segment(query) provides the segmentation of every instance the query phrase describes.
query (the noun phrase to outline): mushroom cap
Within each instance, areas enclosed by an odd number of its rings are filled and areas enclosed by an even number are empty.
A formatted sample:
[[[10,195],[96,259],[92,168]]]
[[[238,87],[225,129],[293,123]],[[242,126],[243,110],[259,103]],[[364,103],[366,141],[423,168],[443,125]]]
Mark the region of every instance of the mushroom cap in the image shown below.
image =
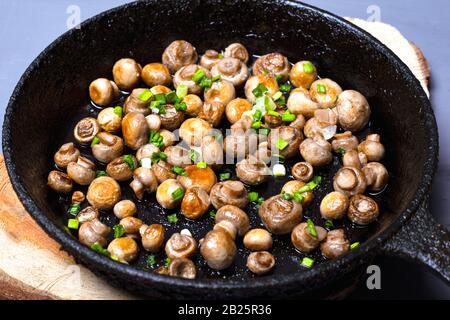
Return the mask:
[[[305,182],[298,180],[290,180],[292,181],[287,181],[283,186],[281,190],[281,193],[286,193],[292,195],[300,189],[305,186]],[[304,198],[302,203],[303,207],[305,207],[309,205],[313,200],[314,199],[314,195],[312,191],[307,191],[309,192],[304,192],[301,194]]]
[[[239,43],[232,43],[225,48],[224,53],[224,57],[229,57],[236,58],[240,60],[244,63],[246,64],[248,62],[249,58],[249,54],[246,48],[243,44]]]
[[[346,151],[346,152],[350,150],[357,150],[358,144],[358,139],[354,136],[353,135],[351,131],[346,131],[344,132],[335,134],[333,141],[331,142],[333,151],[337,152],[341,149]]]
[[[143,248],[147,251],[154,253],[158,252],[162,246],[164,241],[165,233],[165,227],[160,224],[152,224],[148,226],[143,224],[139,231],[140,232]]]
[[[124,144],[123,139],[118,136],[111,134],[107,132],[101,132],[97,134],[97,136],[100,142],[92,146],[92,152],[95,158],[101,162],[107,163],[120,156],[124,149]]]
[[[89,160],[80,156],[77,160],[77,162],[72,162],[68,164],[67,169],[67,173],[72,180],[78,184],[83,185],[88,185],[95,179],[96,175],[95,171],[93,170],[94,164]],[[90,164],[88,165],[84,165],[83,162]],[[80,158],[84,159],[80,161]]]
[[[203,257],[206,261],[209,267],[215,270],[222,270],[228,268],[233,262],[235,258],[237,251],[236,245],[234,241],[226,231],[218,229],[220,230],[213,230],[207,233],[200,245],[200,252]]]
[[[169,266],[169,275],[171,276],[184,278],[189,279],[195,279],[197,273],[195,265],[190,259],[184,258],[176,258],[171,261],[171,262]]]
[[[366,225],[372,222],[378,217],[379,213],[379,208],[377,203],[371,198],[364,195],[358,194],[351,197],[350,200],[348,209],[347,214],[348,218],[353,222],[360,225]]]
[[[85,201],[85,196],[83,192],[81,191],[74,191],[71,198],[72,203],[79,204],[80,204]]]
[[[309,93],[309,91],[301,87],[291,90],[287,102],[287,106],[289,111],[294,114],[298,115],[302,115],[306,118],[310,118],[314,116],[314,112],[320,108],[319,104],[317,102],[313,101]]]
[[[188,94],[184,97],[183,101],[186,105],[186,110],[185,112],[187,115],[195,117],[199,114],[202,108],[203,104],[203,102],[199,96],[194,94]]]
[[[195,165],[190,165],[185,168],[185,173],[186,171],[187,176],[178,176],[177,178],[181,185],[186,189],[190,187],[194,187],[194,186],[203,188],[208,194],[215,183],[216,185],[217,178],[213,170],[209,166],[205,168],[200,168]]]
[[[100,127],[96,119],[91,117],[88,117],[81,119],[77,124],[74,129],[74,136],[77,141],[78,142],[82,144],[89,144],[99,132],[100,131]]]
[[[131,189],[132,188],[136,195],[138,199],[142,199],[145,191],[151,193],[156,191],[158,186],[158,181],[151,168],[141,167],[135,169],[133,173],[133,180],[130,184]]]
[[[330,108],[335,106],[338,97],[342,92],[342,88],[335,82],[330,79],[326,78],[321,79],[317,80],[312,83],[309,91],[310,97],[322,107],[320,108]],[[324,94],[319,88],[323,88],[323,86],[325,90]]]
[[[268,164],[271,160],[272,153],[269,147],[269,143],[266,141],[264,141],[259,144],[257,148],[253,154],[253,156],[265,163]]]
[[[146,64],[142,70],[141,76],[143,81],[150,87],[158,85],[170,85],[172,79],[168,68],[164,64],[160,63],[150,63]]]
[[[280,53],[276,52],[274,53],[270,53],[262,56],[257,59],[253,65],[253,69],[252,70],[254,75],[259,75],[268,73],[274,76],[282,76],[282,81],[286,81],[288,79],[290,70],[291,68],[288,59]]]
[[[285,111],[282,109],[277,109],[274,111],[279,113],[277,115],[273,114],[266,113],[263,117],[264,123],[266,127],[271,128],[276,128],[283,124],[282,118],[281,114]]]
[[[290,71],[289,78],[291,83],[296,87],[301,87],[306,89],[310,88],[312,83],[317,79],[317,70],[315,66],[309,61],[299,61],[293,65]],[[305,72],[304,66],[305,64],[314,66],[312,72]]]
[[[340,219],[344,217],[346,213],[349,204],[349,200],[347,196],[343,193],[338,191],[333,191],[325,196],[322,200],[320,206],[320,210],[321,216],[325,219]]]
[[[101,106],[106,106],[111,104],[119,95],[119,91],[117,85],[113,82],[105,78],[99,78],[90,83],[89,89],[89,94],[91,99],[96,105]]]
[[[181,125],[179,129],[179,137],[189,145],[194,146],[200,146],[202,140],[204,136],[205,136],[210,132],[212,128],[210,124],[206,121],[202,119],[198,118],[189,118],[184,121]]]
[[[149,130],[157,131],[160,130],[161,126],[161,119],[159,115],[155,114],[150,114],[145,117]]]
[[[313,177],[314,171],[313,167],[310,163],[306,162],[297,162],[292,168],[292,174],[295,179],[305,182],[308,182]]]
[[[121,129],[122,119],[118,114],[116,114],[113,107],[109,107],[100,111],[100,112],[97,117],[97,121],[98,121],[100,127],[105,131],[112,133],[118,132]]]
[[[71,162],[75,162],[77,161],[79,156],[80,156],[80,151],[76,148],[72,142],[68,143],[66,143],[61,146],[55,154],[54,157],[54,161],[57,166],[61,168],[66,168],[69,163]]]
[[[248,100],[241,98],[236,98],[232,100],[231,100],[226,106],[225,110],[226,116],[229,122],[232,124],[236,123],[241,117],[243,113],[252,109],[252,105]]]
[[[70,177],[65,173],[56,170],[52,170],[49,174],[47,184],[50,188],[59,193],[70,193],[72,189],[73,185],[73,183]]]
[[[180,204],[182,199],[173,199],[173,193],[178,189],[184,189],[181,183],[180,183],[175,179],[168,179],[161,183],[158,187],[156,191],[156,199],[160,205],[164,208],[168,209],[172,209],[176,207]]]
[[[149,109],[150,99],[147,101],[141,99],[140,97],[145,91],[149,90],[145,88],[135,88],[137,89],[133,89],[131,93],[126,99],[123,106],[123,113],[126,114],[133,112],[136,112],[144,115],[145,116],[149,115],[151,112],[150,107]]]
[[[217,137],[211,133],[212,134],[207,136],[203,137],[199,150],[200,156],[201,161],[206,162],[210,167],[217,168],[221,166],[224,163],[223,146],[221,141],[220,143]],[[221,135],[221,131],[214,129],[218,135]]]
[[[140,65],[133,59],[129,58],[122,58],[115,63],[112,70],[113,74],[114,81],[120,89],[125,90],[130,90],[137,86],[141,79],[141,73],[142,69]]]
[[[333,186],[335,191],[341,192],[350,197],[351,196],[364,193],[366,186],[366,181],[364,175],[362,171],[356,168],[352,167],[341,167],[336,173],[333,180]]]
[[[138,149],[147,143],[149,130],[145,116],[143,114],[135,112],[131,112],[126,114],[122,121],[122,131],[124,140],[126,145],[130,148],[134,150]]]
[[[89,186],[86,197],[89,203],[93,206],[101,210],[105,210],[110,209],[120,200],[121,194],[121,189],[119,185],[115,180],[110,177],[102,176],[104,177],[99,177],[93,180]]]
[[[339,94],[339,97],[336,103],[336,109],[339,115],[339,123],[341,127],[352,132],[359,131],[365,127],[369,120],[371,112],[370,107],[365,97],[360,93],[354,90],[346,90]]]
[[[173,105],[167,104],[165,106],[166,113],[160,115],[161,123],[162,128],[173,131],[179,128],[181,124],[184,120],[184,113],[180,111],[177,111],[175,107]]]
[[[239,181],[233,180],[229,180],[227,181],[219,182],[214,185],[211,190],[210,194],[211,202],[216,209],[218,209],[226,205],[232,205],[242,209],[243,209],[248,205],[247,191],[244,184]]]
[[[300,223],[302,216],[302,205],[294,201],[284,199],[281,195],[276,195],[264,201],[260,207],[258,213],[263,223],[270,232],[277,235],[290,233],[296,225]]]
[[[289,126],[296,128],[298,130],[302,131],[306,123],[306,119],[305,118],[302,114],[298,114],[297,116],[296,114],[296,119],[289,124]]]
[[[112,240],[107,249],[111,256],[117,257],[120,262],[124,262],[128,263],[133,261],[138,257],[139,248],[135,240],[129,237],[123,237]]]
[[[159,132],[159,133],[163,138],[163,145],[166,147],[172,146],[175,142],[177,138],[175,134],[172,132],[168,130],[164,129],[160,129]]]
[[[342,158],[342,160],[343,166],[350,167],[354,167],[358,169],[360,169],[367,164],[367,158],[365,154],[352,149],[345,152]]]
[[[231,82],[235,87],[241,86],[247,79],[249,75],[248,69],[245,63],[240,60],[236,58],[229,57],[225,57],[212,66],[211,71],[211,76],[219,76],[223,79]]]
[[[111,228],[104,224],[99,220],[94,218],[94,219],[82,223],[79,229],[78,233],[79,241],[87,246],[91,246],[95,243],[99,243],[103,248],[107,243],[107,237],[111,231]]]
[[[385,151],[384,145],[380,143],[380,136],[377,134],[369,134],[366,139],[365,141],[361,142],[358,146],[358,151],[362,152],[367,156],[367,160],[370,162],[378,162],[384,157]]]
[[[211,69],[214,64],[218,62],[221,58],[219,57],[219,53],[215,50],[208,49],[210,50],[206,50],[204,54],[201,57],[199,62],[201,66],[209,70]]]
[[[313,236],[309,231],[308,224],[304,222],[296,226],[292,231],[291,236],[291,240],[294,246],[300,251],[304,253],[308,253],[312,251],[317,248],[320,242],[326,238],[327,232],[323,227],[318,226],[314,226],[315,230],[316,230],[317,236]]]
[[[260,74],[249,77],[245,84],[244,90],[247,100],[255,104],[256,98],[253,93],[253,90],[260,84],[264,85],[267,89],[267,96],[273,96],[279,89],[278,83],[275,78],[275,77],[269,74],[268,75],[264,74]]]
[[[350,245],[349,241],[345,238],[345,234],[343,229],[336,229],[328,232],[325,241],[321,243],[320,248],[321,252],[325,257],[330,259],[334,259],[340,256],[349,251]]]
[[[226,221],[232,224],[236,230],[239,236],[243,236],[250,228],[250,223],[248,215],[241,209],[235,206],[231,205],[226,205],[219,208],[216,213],[215,220],[216,224],[217,224],[223,221]]]
[[[90,221],[95,219],[99,219],[99,217],[100,215],[98,210],[92,206],[88,206],[86,207],[77,213],[76,218],[79,222],[81,224],[86,223],[84,222]]]
[[[172,74],[179,70],[182,67],[196,62],[198,57],[196,50],[190,43],[184,40],[176,40],[171,43],[164,51],[162,57],[162,62],[169,70]]]
[[[137,150],[136,155],[137,160],[140,161],[144,158],[152,158],[153,154],[161,152],[160,151],[160,149],[156,146],[150,143],[142,146]]]
[[[274,256],[270,253],[266,251],[260,251],[256,252],[253,252],[248,256],[246,265],[250,271],[258,275],[262,275],[267,273],[271,271],[275,265],[275,260]]]
[[[119,224],[123,226],[124,230],[124,232],[128,235],[135,236],[139,235],[139,231],[142,225],[143,225],[143,221],[140,219],[133,216],[129,216],[120,220]]]
[[[283,156],[287,158],[291,158],[298,155],[300,145],[303,140],[303,135],[300,131],[293,127],[289,126],[279,126],[281,127],[271,130],[268,136],[268,140],[270,149]],[[277,148],[277,143],[280,139],[288,143],[288,144],[285,148],[281,150]]]
[[[253,156],[248,156],[247,158],[242,160],[236,164],[236,173],[238,178],[243,182],[250,185],[257,185],[261,184],[266,181],[271,173],[269,168],[267,166],[263,161],[259,160]]]
[[[305,124],[304,129],[304,134],[309,138],[313,138],[314,136],[319,134],[323,136],[326,141],[333,138],[336,133],[337,129],[337,114],[334,108],[332,109],[318,109],[314,111],[314,117],[309,119]]]
[[[114,205],[113,212],[116,217],[120,219],[122,219],[126,217],[134,216],[136,214],[137,210],[136,204],[132,201],[127,199],[126,200],[122,200],[118,202]]]
[[[220,102],[225,106],[232,100],[236,97],[236,93],[234,85],[230,82],[226,80],[221,79],[221,80],[213,82],[210,88],[204,92],[204,102]]]
[[[172,170],[173,166],[168,163],[162,160],[159,161],[159,162],[152,165],[151,168],[159,183],[161,183],[168,179],[176,179],[176,175]]]
[[[206,77],[210,78],[211,75],[209,70],[199,65],[194,64],[190,64],[180,68],[175,74],[173,80],[174,85],[176,89],[180,85],[184,85],[188,87],[188,92],[192,94],[199,94],[202,92],[203,88],[192,79],[194,75],[198,70],[202,70],[205,74]]]
[[[152,87],[151,86],[150,90],[153,95],[160,94],[166,94],[171,92],[172,90],[172,89],[166,86],[162,85],[157,85]]]
[[[313,138],[308,138],[303,141],[300,145],[300,152],[305,161],[309,162],[313,166],[324,166],[332,162],[333,157],[331,151],[331,144],[324,139],[320,136],[316,136]]]
[[[181,212],[186,218],[191,219],[197,219],[203,216],[207,212],[210,205],[210,198],[207,192],[203,188],[199,187],[189,187],[186,191],[183,198],[181,205]]]
[[[167,156],[166,162],[173,166],[184,167],[185,167],[192,164],[192,161],[189,155],[189,150],[185,149],[184,147],[180,146],[176,145],[178,146],[169,146],[164,149],[164,152]]]
[[[272,246],[273,242],[272,236],[267,230],[260,228],[255,228],[257,229],[252,229],[248,231],[245,235],[243,240],[244,246],[248,249],[255,251],[269,250]]]
[[[215,127],[219,126],[223,118],[225,111],[225,106],[223,103],[216,101],[211,101],[209,102],[205,102],[202,107],[198,115],[199,118],[204,120],[208,122],[211,126]]]
[[[364,166],[362,170],[365,176],[367,184],[367,187],[369,190],[377,192],[382,190],[386,186],[388,182],[389,176],[388,172],[384,165],[378,162],[370,162]]]
[[[134,164],[134,165],[131,169],[129,165],[129,164],[125,161],[123,156],[117,158],[112,161],[107,165],[106,169],[107,175],[118,181],[126,181],[132,178],[133,176],[133,171],[138,165],[138,163],[136,159],[133,155],[129,155],[132,160]]]
[[[189,258],[194,255],[197,249],[197,241],[192,237],[188,235],[178,233],[174,233],[167,241],[165,247],[165,252],[168,258],[172,259],[179,258]]]

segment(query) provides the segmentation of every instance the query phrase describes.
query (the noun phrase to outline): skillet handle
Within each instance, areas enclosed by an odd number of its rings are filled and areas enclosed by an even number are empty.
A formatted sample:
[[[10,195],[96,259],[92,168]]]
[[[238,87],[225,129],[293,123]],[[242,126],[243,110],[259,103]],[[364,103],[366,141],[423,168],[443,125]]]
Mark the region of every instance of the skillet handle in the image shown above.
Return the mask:
[[[437,223],[431,214],[429,208],[429,200],[427,197],[419,208],[397,233],[382,246],[382,252],[387,255],[405,258],[422,264],[428,267],[448,283],[450,283],[450,233],[445,227]]]

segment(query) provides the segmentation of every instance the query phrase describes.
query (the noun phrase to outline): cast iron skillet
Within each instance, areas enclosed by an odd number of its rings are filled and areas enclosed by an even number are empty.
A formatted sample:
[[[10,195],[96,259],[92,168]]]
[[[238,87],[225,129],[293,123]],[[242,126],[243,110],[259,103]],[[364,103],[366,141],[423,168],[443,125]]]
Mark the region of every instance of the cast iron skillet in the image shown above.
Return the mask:
[[[346,285],[378,253],[395,254],[423,262],[450,282],[449,234],[443,227],[436,224],[428,210],[428,194],[437,162],[438,148],[438,136],[434,115],[426,95],[412,73],[391,51],[365,32],[330,13],[294,1],[256,1],[176,0],[170,1],[143,1],[125,5],[98,15],[60,37],[39,55],[23,75],[13,93],[6,111],[3,132],[3,150],[8,171],[14,188],[25,207],[41,226],[71,254],[98,274],[109,278],[112,283],[138,293],[153,297],[198,298],[280,297],[328,295],[331,289]],[[360,248],[336,260],[322,263],[309,270],[298,268],[282,268],[270,275],[258,278],[244,275],[242,279],[203,278],[193,281],[163,276],[131,266],[120,264],[94,253],[64,231],[59,212],[49,200],[46,177],[52,165],[52,156],[60,142],[57,138],[66,132],[79,112],[89,101],[87,93],[90,81],[101,76],[110,77],[111,65],[121,57],[132,57],[141,62],[159,61],[164,48],[174,39],[186,39],[195,45],[200,53],[209,47],[222,48],[234,41],[243,42],[252,53],[266,53],[281,50],[292,62],[302,58],[314,60],[322,76],[330,77],[346,88],[353,88],[363,93],[368,99],[373,111],[373,121],[381,134],[387,150],[386,163],[391,175],[390,183],[383,199],[383,213]]]

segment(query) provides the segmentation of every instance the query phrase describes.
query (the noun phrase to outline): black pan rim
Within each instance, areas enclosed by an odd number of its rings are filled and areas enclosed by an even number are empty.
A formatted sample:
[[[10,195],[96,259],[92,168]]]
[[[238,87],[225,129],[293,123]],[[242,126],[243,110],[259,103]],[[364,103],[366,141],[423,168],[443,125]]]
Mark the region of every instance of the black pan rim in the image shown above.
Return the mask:
[[[429,100],[419,82],[405,64],[388,48],[367,32],[338,16],[313,6],[294,0],[287,1],[275,1],[274,4],[288,5],[314,12],[323,16],[339,26],[350,30],[365,42],[386,56],[405,76],[417,93],[418,103],[422,104],[425,125],[428,130],[428,153],[423,164],[424,169],[421,182],[409,206],[384,230],[376,237],[365,242],[359,248],[334,261],[329,261],[304,272],[280,276],[269,276],[257,278],[244,282],[220,279],[207,279],[191,280],[169,277],[150,272],[143,271],[131,266],[118,263],[93,252],[74,238],[68,235],[62,227],[52,222],[33,200],[21,180],[14,163],[11,152],[12,147],[12,125],[11,120],[15,110],[15,102],[30,75],[37,69],[47,55],[64,39],[77,31],[73,29],[61,35],[39,54],[22,75],[13,92],[6,109],[4,121],[2,142],[6,166],[14,190],[25,208],[45,231],[75,257],[91,265],[95,265],[101,270],[111,272],[123,277],[133,277],[134,281],[138,280],[148,284],[175,286],[191,289],[213,289],[230,290],[267,288],[272,286],[295,285],[301,286],[302,282],[311,280],[320,274],[339,269],[349,269],[354,262],[363,261],[365,256],[374,251],[400,229],[425,199],[425,195],[429,192],[438,160],[438,135],[435,117]],[[135,6],[153,2],[155,0],[148,0],[129,3],[103,12],[88,19],[82,23],[82,27],[108,15]]]

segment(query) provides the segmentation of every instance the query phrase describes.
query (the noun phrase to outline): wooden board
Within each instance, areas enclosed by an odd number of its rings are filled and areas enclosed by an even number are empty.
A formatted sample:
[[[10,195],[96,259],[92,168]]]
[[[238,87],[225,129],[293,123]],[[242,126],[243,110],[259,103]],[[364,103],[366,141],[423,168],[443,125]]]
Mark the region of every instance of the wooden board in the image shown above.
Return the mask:
[[[110,286],[106,281],[98,278],[93,273],[83,266],[75,264],[73,258],[60,249],[60,245],[53,240],[35,223],[22,206],[13,190],[6,172],[2,155],[0,157],[0,298],[7,299],[129,299],[136,298],[125,291],[119,290]],[[347,18],[379,39],[395,52],[410,68],[422,84],[428,94],[427,86],[429,77],[429,70],[427,62],[419,49],[403,37],[398,30],[389,25],[378,22],[368,22],[359,19]]]

